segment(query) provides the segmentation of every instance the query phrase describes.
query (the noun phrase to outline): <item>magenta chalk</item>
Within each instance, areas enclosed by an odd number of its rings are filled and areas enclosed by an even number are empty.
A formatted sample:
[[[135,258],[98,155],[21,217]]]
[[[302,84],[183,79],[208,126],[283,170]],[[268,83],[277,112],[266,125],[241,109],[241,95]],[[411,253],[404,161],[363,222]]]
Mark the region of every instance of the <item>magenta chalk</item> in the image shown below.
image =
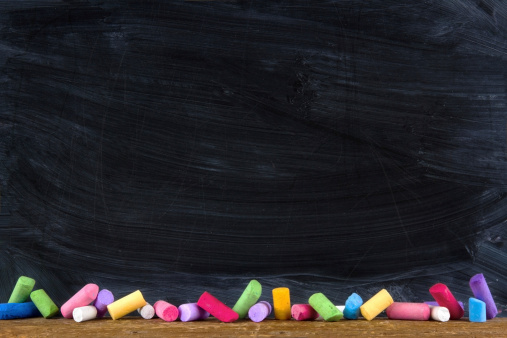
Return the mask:
[[[270,303],[265,301],[261,301],[251,307],[248,312],[248,316],[252,321],[256,322],[260,322],[264,320],[271,313],[272,309],[272,307]]]
[[[86,306],[93,302],[96,298],[99,291],[99,287],[95,284],[87,284],[79,291],[66,302],[61,308],[61,312],[64,318],[73,319],[73,310],[76,308]]]
[[[310,320],[314,320],[316,319],[320,316],[310,304],[294,304],[291,309],[291,315],[295,320],[299,321]]]
[[[221,321],[226,323],[235,321],[239,318],[239,314],[234,311],[223,303],[221,302],[208,292],[204,292],[200,297],[198,301],[198,305],[203,309]]]
[[[93,304],[97,310],[97,314],[96,317],[99,318],[103,317],[106,314],[107,310],[107,305],[108,305],[114,302],[114,297],[112,293],[108,290],[106,289],[102,289],[98,294]]]
[[[449,311],[451,320],[457,320],[463,317],[464,313],[464,310],[459,304],[446,285],[441,283],[437,283],[428,290],[440,306],[446,307]]]
[[[429,320],[431,311],[429,306],[424,303],[395,302],[386,309],[386,313],[389,319],[402,320],[413,320],[424,321]]]
[[[498,313],[498,310],[495,303],[489,288],[483,274],[475,274],[470,280],[469,284],[475,298],[482,301],[486,304],[486,318],[491,319],[495,318]]]
[[[197,303],[185,303],[187,304],[183,304],[178,307],[180,320],[184,322],[192,321],[203,320],[207,319],[210,315],[211,314],[200,307],[199,307]]]
[[[174,321],[178,318],[179,314],[178,308],[175,306],[167,302],[160,300],[153,305],[153,307],[157,316],[165,321],[170,322]]]

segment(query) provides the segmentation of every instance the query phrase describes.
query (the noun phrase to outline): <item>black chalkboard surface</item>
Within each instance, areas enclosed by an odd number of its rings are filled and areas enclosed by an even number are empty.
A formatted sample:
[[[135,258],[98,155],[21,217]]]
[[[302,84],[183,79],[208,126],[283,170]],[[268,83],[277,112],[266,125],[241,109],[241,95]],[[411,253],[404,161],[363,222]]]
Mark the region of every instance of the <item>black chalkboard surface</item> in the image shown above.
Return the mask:
[[[96,283],[120,297],[139,288],[150,303],[162,298],[176,304],[195,301],[205,289],[232,306],[249,280],[255,278],[264,286],[263,298],[269,299],[271,287],[288,286],[294,302],[305,303],[313,292],[323,292],[337,305],[355,291],[366,299],[384,287],[399,301],[430,301],[429,287],[438,282],[446,283],[458,299],[467,302],[472,295],[467,282],[475,273],[484,273],[500,310],[507,305],[507,250],[505,244],[507,212],[506,138],[507,120],[507,4],[494,0],[412,1],[297,1],[213,1],[135,2],[111,1],[29,1],[0,3],[0,169],[2,209],[0,219],[0,300],[6,301],[18,276],[32,276],[60,305],[86,283]]]

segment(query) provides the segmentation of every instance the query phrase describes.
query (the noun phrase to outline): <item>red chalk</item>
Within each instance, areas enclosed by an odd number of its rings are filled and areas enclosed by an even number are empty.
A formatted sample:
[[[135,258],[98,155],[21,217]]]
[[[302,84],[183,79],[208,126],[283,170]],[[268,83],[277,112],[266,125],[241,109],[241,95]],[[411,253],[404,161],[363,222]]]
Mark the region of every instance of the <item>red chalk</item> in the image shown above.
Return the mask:
[[[175,306],[167,302],[160,300],[153,305],[153,307],[157,316],[165,321],[170,322],[174,321],[178,318],[179,314],[178,308]]]
[[[386,313],[389,319],[402,320],[418,320],[422,321],[429,320],[430,315],[431,311],[429,306],[427,304],[421,303],[394,302],[386,309]]]
[[[203,309],[221,321],[226,323],[235,321],[239,318],[239,314],[234,311],[223,303],[221,302],[209,293],[208,292],[204,292],[199,299],[197,304]]]
[[[457,320],[463,317],[464,311],[450,291],[447,286],[441,283],[437,283],[428,290],[440,306],[445,307],[449,310],[451,320]]]
[[[291,314],[294,319],[299,321],[308,320],[314,320],[319,317],[319,315],[313,308],[310,304],[294,304],[291,309]]]

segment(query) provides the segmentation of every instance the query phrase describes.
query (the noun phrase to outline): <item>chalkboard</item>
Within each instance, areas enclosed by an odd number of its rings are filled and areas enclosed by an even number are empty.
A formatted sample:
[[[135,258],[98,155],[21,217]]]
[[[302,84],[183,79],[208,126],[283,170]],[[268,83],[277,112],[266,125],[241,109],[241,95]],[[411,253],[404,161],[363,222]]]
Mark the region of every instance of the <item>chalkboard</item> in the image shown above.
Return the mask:
[[[506,257],[507,183],[506,166],[507,4],[495,0],[411,1],[172,1],[25,1],[0,3],[0,157],[1,200],[0,233],[0,298],[5,302],[20,274],[32,277],[60,305],[86,283],[96,283],[119,296],[140,289],[150,303],[162,298],[176,304],[196,300],[205,289],[232,306],[250,279],[258,279],[264,287],[263,298],[269,299],[273,287],[288,286],[294,302],[305,303],[313,292],[323,292],[338,305],[353,291],[366,298],[385,287],[397,301],[430,301],[429,287],[438,282],[446,283],[458,299],[466,302],[472,294],[467,283],[475,273],[484,273],[500,310],[507,305]]]

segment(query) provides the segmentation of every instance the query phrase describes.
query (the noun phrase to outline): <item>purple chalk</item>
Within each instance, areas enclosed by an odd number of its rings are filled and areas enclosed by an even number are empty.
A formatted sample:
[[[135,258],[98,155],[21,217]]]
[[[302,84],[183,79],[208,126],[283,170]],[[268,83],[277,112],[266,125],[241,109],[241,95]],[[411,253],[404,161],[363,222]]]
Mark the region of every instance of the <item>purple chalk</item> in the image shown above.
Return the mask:
[[[184,322],[191,321],[202,320],[207,319],[210,315],[210,313],[206,311],[197,305],[197,303],[186,303],[188,304],[183,304],[178,307],[180,320]]]
[[[96,299],[93,304],[96,307],[97,311],[97,316],[95,317],[99,318],[103,317],[107,311],[107,305],[108,305],[114,302],[114,297],[112,293],[108,290],[106,289],[102,289],[98,294]]]
[[[430,306],[441,306],[437,303],[439,302],[433,301],[425,301],[424,303]],[[463,302],[459,301],[458,302],[462,309],[464,309],[464,305]]]
[[[477,274],[473,276],[470,280],[470,287],[474,295],[474,297],[482,301],[486,304],[486,316],[487,320],[495,318],[498,313],[498,310],[496,306],[488,286],[483,274]]]
[[[270,303],[265,301],[261,301],[251,307],[248,312],[248,316],[252,321],[256,322],[260,322],[264,320],[271,312],[272,308]]]

